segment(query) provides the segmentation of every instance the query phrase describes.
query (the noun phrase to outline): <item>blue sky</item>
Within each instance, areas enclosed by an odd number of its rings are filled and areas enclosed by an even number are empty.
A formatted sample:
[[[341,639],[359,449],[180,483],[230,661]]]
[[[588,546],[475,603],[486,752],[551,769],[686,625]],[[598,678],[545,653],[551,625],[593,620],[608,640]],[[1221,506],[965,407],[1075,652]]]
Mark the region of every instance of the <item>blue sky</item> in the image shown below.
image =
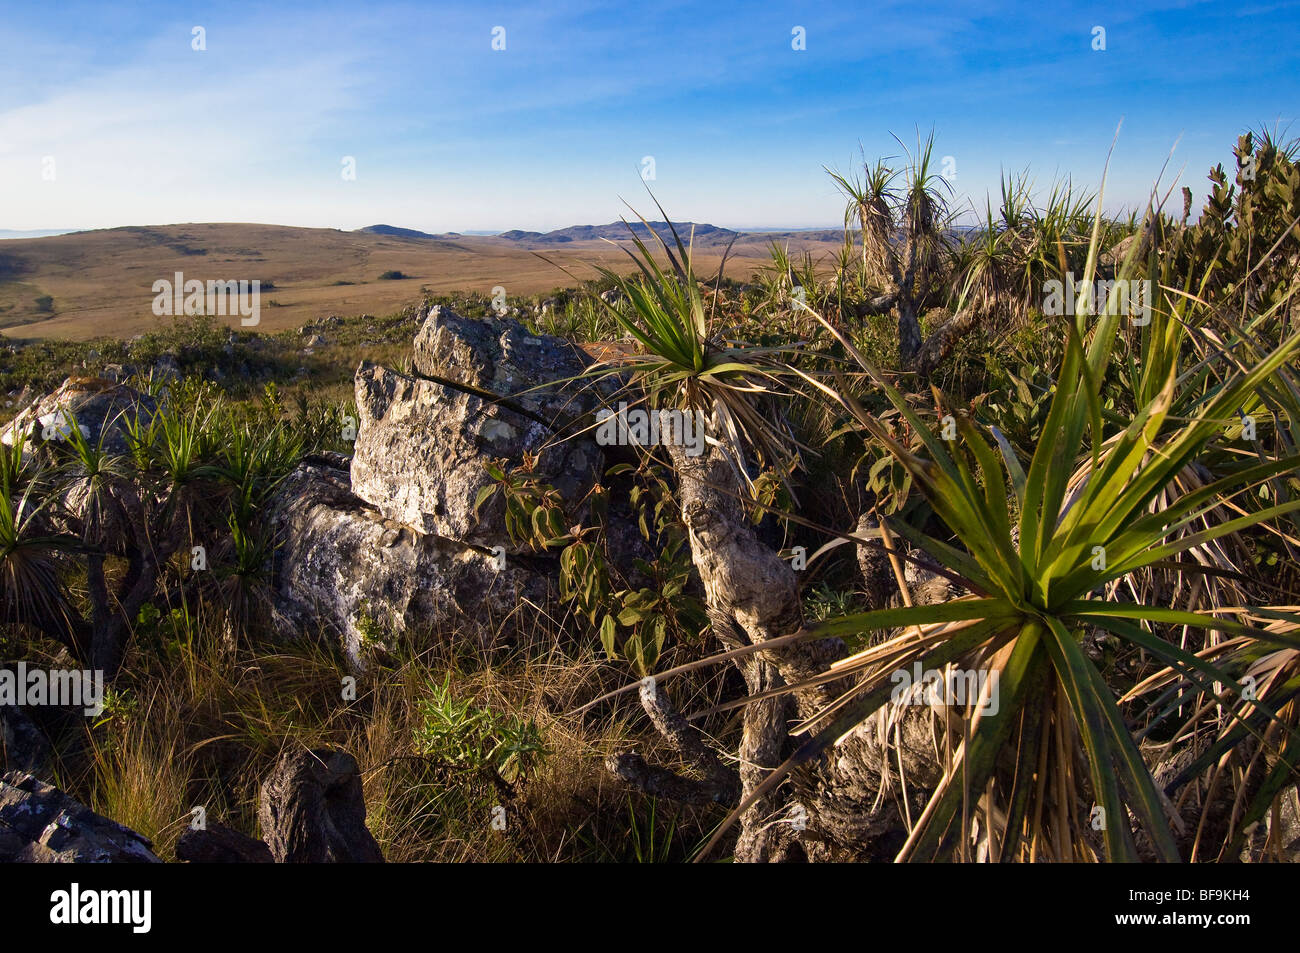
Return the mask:
[[[736,227],[837,225],[843,206],[822,166],[849,169],[860,156],[894,155],[921,130],[936,129],[936,155],[952,157],[957,201],[982,203],[1003,169],[1029,169],[1042,188],[1061,175],[1095,188],[1118,122],[1124,120],[1107,187],[1107,207],[1141,203],[1176,141],[1171,170],[1201,195],[1209,166],[1227,158],[1239,132],[1278,122],[1300,135],[1300,3],[947,4],[885,3],[694,4],[666,2],[223,4],[16,3],[0,0],[0,229],[82,228],[195,221],[246,221],[347,228],[382,222],[433,231],[557,227],[614,220],[625,213],[624,197],[643,211],[649,203],[639,174],[643,157],[654,156],[653,189],[672,217]],[[191,49],[194,26],[206,30],[206,51]],[[354,182],[341,176],[343,156],[357,160]],[[505,51],[491,49],[495,26],[505,27]],[[806,50],[791,49],[795,26],[805,28]],[[1105,28],[1106,51],[1091,49],[1096,26]]]

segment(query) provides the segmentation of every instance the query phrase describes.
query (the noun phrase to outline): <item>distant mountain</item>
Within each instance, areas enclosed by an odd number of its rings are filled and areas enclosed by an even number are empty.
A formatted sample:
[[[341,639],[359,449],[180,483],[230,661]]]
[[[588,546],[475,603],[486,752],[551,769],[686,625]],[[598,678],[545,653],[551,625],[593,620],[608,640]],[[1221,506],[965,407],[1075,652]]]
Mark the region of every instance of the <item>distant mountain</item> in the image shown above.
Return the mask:
[[[524,244],[551,245],[606,239],[613,240],[628,240],[633,232],[643,240],[649,239],[652,231],[672,243],[672,230],[666,222],[651,222],[649,228],[642,222],[633,223],[631,233],[627,224],[621,221],[602,225],[577,225],[545,232],[514,229],[491,236],[510,242]],[[708,224],[672,223],[683,242],[690,242],[693,228],[694,241],[698,248],[726,244],[734,239],[741,237],[742,233]],[[452,239],[462,237],[461,233],[432,234],[415,230],[380,224],[357,229],[362,232],[393,237],[416,239]]]
[[[446,237],[417,230],[382,224],[377,224],[357,229],[356,231],[372,234],[394,237],[417,239],[436,239]]]
[[[521,239],[550,244],[575,241],[614,240],[626,240],[633,234],[644,240],[651,237],[652,231],[671,243],[673,228],[684,242],[690,240],[693,234],[696,243],[706,245],[726,242],[738,237],[739,233],[712,225],[684,222],[669,224],[665,222],[651,222],[648,227],[642,222],[631,223],[631,232],[628,224],[620,221],[603,225],[584,225],[572,226],[539,235],[535,233],[519,233]]]
[[[617,241],[627,241],[633,233],[645,242],[653,231],[671,245],[673,228],[684,243],[693,244],[697,248],[723,248],[733,242],[765,245],[770,242],[793,241],[799,244],[810,242],[826,242],[837,243],[843,240],[843,231],[838,229],[735,230],[708,224],[685,222],[673,223],[671,228],[665,221],[649,222],[649,228],[641,222],[632,223],[632,232],[627,224],[621,221],[602,225],[585,225],[573,226],[544,233],[518,230],[501,233],[495,237],[525,244],[558,244],[606,239]]]

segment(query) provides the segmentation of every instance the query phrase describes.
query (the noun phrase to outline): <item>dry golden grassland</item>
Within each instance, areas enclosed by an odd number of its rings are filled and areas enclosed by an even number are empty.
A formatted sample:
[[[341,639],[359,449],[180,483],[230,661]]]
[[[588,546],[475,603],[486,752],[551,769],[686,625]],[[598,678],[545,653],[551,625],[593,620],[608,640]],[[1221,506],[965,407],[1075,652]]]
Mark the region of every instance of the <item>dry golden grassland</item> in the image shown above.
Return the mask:
[[[9,337],[85,340],[97,337],[128,337],[156,329],[165,319],[153,315],[153,283],[182,271],[187,280],[262,280],[260,330],[275,333],[328,315],[391,314],[429,294],[463,291],[488,295],[498,285],[510,296],[532,296],[599,276],[595,266],[631,269],[631,263],[619,248],[605,241],[578,241],[557,245],[536,245],[489,237],[464,236],[453,240],[396,238],[368,233],[255,224],[209,223],[107,229],[52,237],[0,241],[0,332]],[[766,236],[751,233],[736,241],[724,273],[742,280],[769,261]],[[698,249],[696,267],[702,274],[717,270],[724,247]],[[826,241],[795,239],[791,250],[832,254],[837,247]],[[386,281],[381,274],[399,270],[406,278]],[[42,311],[39,302],[44,295],[53,299]],[[225,322],[237,328],[239,319],[226,317]]]

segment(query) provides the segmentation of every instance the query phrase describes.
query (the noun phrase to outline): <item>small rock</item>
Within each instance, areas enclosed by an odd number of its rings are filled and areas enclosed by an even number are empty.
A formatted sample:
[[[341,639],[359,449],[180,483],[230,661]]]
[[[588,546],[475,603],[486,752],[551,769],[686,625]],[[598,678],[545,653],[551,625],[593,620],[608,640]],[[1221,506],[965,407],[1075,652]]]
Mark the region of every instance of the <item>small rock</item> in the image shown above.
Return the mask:
[[[280,863],[382,863],[384,859],[378,845],[365,825],[366,811],[360,774],[355,758],[340,749],[321,749],[285,753],[262,785],[259,814],[262,832],[274,861]]]
[[[34,722],[17,706],[5,705],[0,707],[0,770],[19,770],[40,775],[45,774],[52,755],[52,749],[46,736]]]
[[[181,369],[177,358],[171,354],[163,354],[154,364],[152,370],[153,378],[158,379],[171,380],[178,379],[181,375]]]
[[[200,863],[272,863],[274,859],[268,846],[263,842],[247,836],[221,824],[209,821],[204,829],[196,830],[188,827],[181,835],[176,846],[176,855],[178,860]]]
[[[0,862],[81,863],[103,863],[116,862],[156,863],[160,860],[152,853],[152,843],[145,837],[92,811],[59,789],[25,772],[11,771],[0,777]]]

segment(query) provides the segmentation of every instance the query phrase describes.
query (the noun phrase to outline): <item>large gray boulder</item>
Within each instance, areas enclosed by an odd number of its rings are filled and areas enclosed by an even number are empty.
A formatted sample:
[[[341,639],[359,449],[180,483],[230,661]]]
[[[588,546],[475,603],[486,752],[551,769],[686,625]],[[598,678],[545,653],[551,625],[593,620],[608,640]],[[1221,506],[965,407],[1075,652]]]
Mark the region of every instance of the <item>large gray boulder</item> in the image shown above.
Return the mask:
[[[23,771],[11,771],[0,777],[0,862],[83,863],[101,863],[120,862],[159,863],[147,838],[94,812],[59,789]]]
[[[508,398],[551,424],[562,426],[564,421],[594,412],[600,399],[590,379],[574,380],[591,366],[593,360],[568,340],[548,335],[535,335],[514,320],[465,318],[444,307],[435,305],[427,314],[414,341],[413,368],[418,375],[442,378]]]
[[[604,471],[604,456],[588,437],[562,439],[538,416],[530,416],[454,387],[363,362],[356,375],[358,427],[351,467],[352,491],[388,517],[422,533],[475,543],[490,549],[500,545],[510,552],[522,551],[504,533],[504,503],[500,492],[476,511],[475,506],[480,490],[494,483],[484,464],[499,458],[512,468],[533,457],[537,479],[554,486],[576,509]]]
[[[550,592],[549,576],[533,570],[526,560],[508,560],[501,569],[493,555],[460,542],[420,534],[384,515],[351,492],[348,473],[338,459],[309,458],[284,480],[269,510],[270,525],[282,543],[275,556],[274,582],[277,598],[278,626],[290,634],[326,632],[339,640],[352,666],[363,671],[371,654],[386,651],[392,638],[404,632],[454,633],[486,646],[526,603],[544,604]]]
[[[138,411],[150,416],[155,410],[155,401],[130,387],[101,378],[71,377],[53,391],[38,398],[22,409],[0,433],[0,441],[11,447],[20,434],[27,436],[29,451],[44,440],[57,441],[66,440],[75,424],[92,447],[101,444],[107,453],[125,454],[129,447],[124,422]]]

